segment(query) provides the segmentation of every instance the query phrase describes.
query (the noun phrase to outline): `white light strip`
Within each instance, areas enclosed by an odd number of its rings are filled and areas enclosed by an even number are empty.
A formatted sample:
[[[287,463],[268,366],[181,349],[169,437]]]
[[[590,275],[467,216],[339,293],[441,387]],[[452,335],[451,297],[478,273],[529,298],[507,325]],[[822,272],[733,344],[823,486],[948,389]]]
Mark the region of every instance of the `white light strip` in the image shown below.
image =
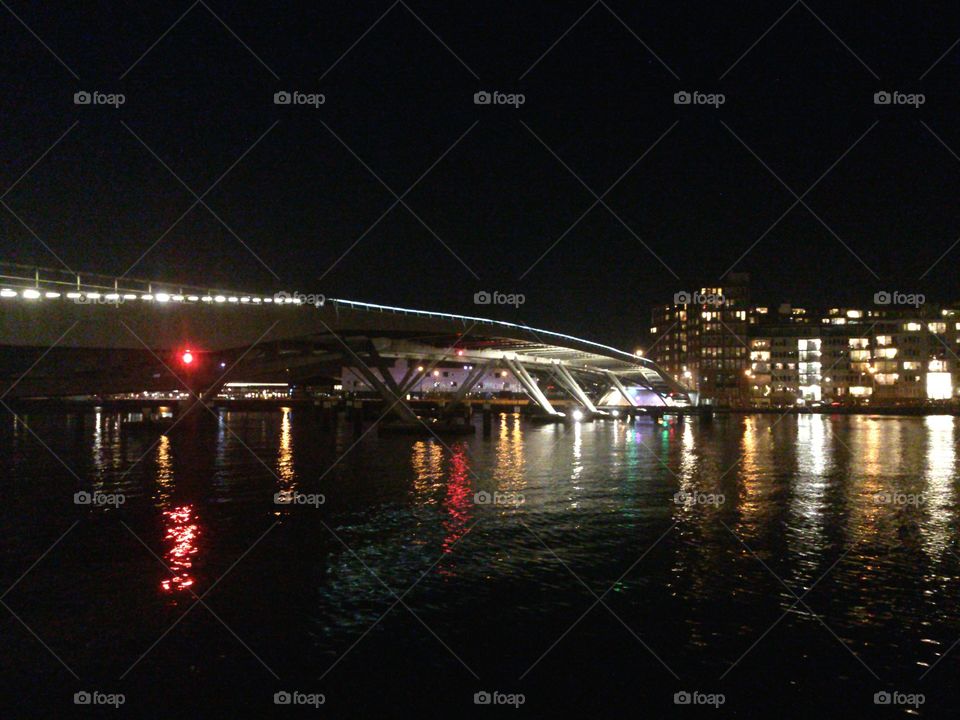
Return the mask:
[[[613,347],[565,334],[544,330],[509,322],[476,317],[412,309],[392,306],[388,306],[349,300],[330,298],[330,302],[385,311],[398,312],[448,319],[464,320],[526,330],[536,335],[543,334],[566,339],[615,353],[629,359],[633,363],[652,368],[654,364],[646,358],[641,358]]]

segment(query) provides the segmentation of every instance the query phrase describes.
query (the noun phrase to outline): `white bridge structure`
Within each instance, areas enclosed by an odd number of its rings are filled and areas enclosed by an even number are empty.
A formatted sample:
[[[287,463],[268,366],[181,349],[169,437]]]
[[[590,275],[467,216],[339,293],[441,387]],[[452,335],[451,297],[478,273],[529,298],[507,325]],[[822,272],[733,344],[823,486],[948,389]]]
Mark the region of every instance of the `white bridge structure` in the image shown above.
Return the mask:
[[[113,278],[13,265],[0,265],[0,396],[14,398],[133,392],[184,387],[208,397],[229,381],[306,383],[340,377],[346,367],[377,392],[398,417],[410,422],[417,418],[406,398],[438,370],[458,369],[461,380],[447,398],[450,408],[467,398],[486,374],[508,371],[535,405],[546,415],[562,415],[543,389],[549,382],[589,413],[602,414],[612,407],[690,406],[689,391],[646,358],[582,338],[498,320],[331,298],[309,302],[288,293],[264,295],[154,281]]]

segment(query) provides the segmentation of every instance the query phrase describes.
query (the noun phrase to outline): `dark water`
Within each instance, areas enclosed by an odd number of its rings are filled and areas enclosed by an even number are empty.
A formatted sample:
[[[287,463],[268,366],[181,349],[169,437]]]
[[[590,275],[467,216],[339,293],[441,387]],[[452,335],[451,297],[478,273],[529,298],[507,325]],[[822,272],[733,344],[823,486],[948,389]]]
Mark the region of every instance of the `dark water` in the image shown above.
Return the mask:
[[[524,694],[520,714],[542,716],[563,708],[583,717],[696,715],[749,717],[827,712],[858,716],[903,715],[910,708],[874,706],[875,692],[924,693],[920,716],[952,716],[960,693],[960,595],[958,545],[957,420],[950,417],[905,418],[793,416],[733,417],[668,426],[616,422],[539,426],[505,414],[495,420],[493,436],[443,441],[329,433],[306,411],[222,414],[223,421],[181,427],[168,437],[128,434],[111,414],[27,416],[28,429],[7,414],[0,435],[0,500],[3,603],[1,607],[3,717],[77,713],[73,692],[125,693],[123,712],[148,717],[209,715],[245,710],[254,716],[375,717],[515,713],[512,708],[474,706],[476,691]],[[274,706],[274,692],[323,693],[320,710]],[[722,708],[675,706],[674,692],[724,693]],[[73,493],[98,491],[122,505],[76,505]],[[274,503],[275,492],[303,500],[322,493],[323,505]],[[512,504],[476,504],[478,491],[497,492]],[[678,489],[715,503],[677,504]]]

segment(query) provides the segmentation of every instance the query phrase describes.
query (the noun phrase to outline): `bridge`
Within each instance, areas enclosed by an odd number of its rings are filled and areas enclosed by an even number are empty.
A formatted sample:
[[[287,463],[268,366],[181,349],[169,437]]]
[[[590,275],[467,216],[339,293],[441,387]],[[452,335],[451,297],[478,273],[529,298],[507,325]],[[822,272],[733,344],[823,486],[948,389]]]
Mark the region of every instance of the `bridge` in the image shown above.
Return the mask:
[[[417,418],[408,401],[411,391],[441,368],[463,369],[462,380],[449,395],[448,406],[452,408],[476,391],[480,379],[494,371],[509,372],[532,402],[547,416],[562,417],[544,389],[551,382],[587,413],[603,415],[614,407],[689,407],[692,400],[686,389],[648,359],[588,340],[519,324],[477,317],[387,306],[351,300],[300,296],[284,292],[265,295],[152,281],[81,274],[9,264],[0,266],[0,397],[17,398],[165,391],[182,387],[197,398],[212,398],[228,381],[308,383],[319,378],[339,377],[346,368],[377,393],[401,420],[413,423]]]

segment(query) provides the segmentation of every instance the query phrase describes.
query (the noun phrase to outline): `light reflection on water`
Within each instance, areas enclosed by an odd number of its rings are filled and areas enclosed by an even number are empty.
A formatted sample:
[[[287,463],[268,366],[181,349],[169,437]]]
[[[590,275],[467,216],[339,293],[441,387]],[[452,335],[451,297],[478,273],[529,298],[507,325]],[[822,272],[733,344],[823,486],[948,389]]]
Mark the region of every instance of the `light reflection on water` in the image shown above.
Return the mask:
[[[915,418],[759,415],[661,425],[618,421],[539,426],[509,413],[496,418],[493,435],[445,440],[368,436],[341,458],[354,441],[347,428],[334,437],[322,432],[305,411],[286,409],[278,413],[230,413],[200,436],[140,437],[125,434],[115,414],[97,413],[83,419],[33,418],[30,426],[89,483],[88,490],[122,487],[128,498],[122,510],[65,508],[85,516],[118,514],[159,553],[170,570],[157,585],[157,567],[144,562],[140,593],[124,600],[135,607],[149,593],[166,595],[191,588],[200,593],[217,578],[196,572],[200,563],[226,569],[272,521],[278,521],[277,544],[288,542],[284,527],[311,535],[312,545],[285,548],[289,557],[252,553],[239,566],[252,576],[273,574],[276,587],[304,586],[302,615],[323,628],[314,641],[321,651],[334,653],[353,642],[393,602],[384,584],[399,594],[420,580],[407,599],[444,628],[444,641],[463,647],[494,631],[457,620],[465,598],[512,607],[528,622],[583,613],[585,592],[557,557],[590,587],[603,591],[656,543],[654,549],[617,585],[618,609],[674,661],[715,667],[717,676],[795,602],[779,579],[799,595],[816,583],[807,601],[849,648],[886,674],[929,665],[960,635],[960,561],[957,557],[957,418],[946,416]],[[22,495],[70,497],[76,484],[22,428],[5,425],[12,451],[1,456],[6,476]],[[325,493],[326,505],[278,510],[272,496],[296,491]],[[720,506],[677,505],[676,491],[723,494]],[[522,494],[524,503],[514,506],[474,503],[477,491]],[[880,503],[875,498],[882,492],[923,496],[917,504]],[[12,537],[30,537],[24,518],[4,511]],[[522,655],[537,656],[551,640],[537,631]],[[826,633],[806,611],[797,620],[807,633]],[[107,559],[119,550],[106,544],[92,550]],[[325,522],[350,547],[350,553],[320,525]]]

